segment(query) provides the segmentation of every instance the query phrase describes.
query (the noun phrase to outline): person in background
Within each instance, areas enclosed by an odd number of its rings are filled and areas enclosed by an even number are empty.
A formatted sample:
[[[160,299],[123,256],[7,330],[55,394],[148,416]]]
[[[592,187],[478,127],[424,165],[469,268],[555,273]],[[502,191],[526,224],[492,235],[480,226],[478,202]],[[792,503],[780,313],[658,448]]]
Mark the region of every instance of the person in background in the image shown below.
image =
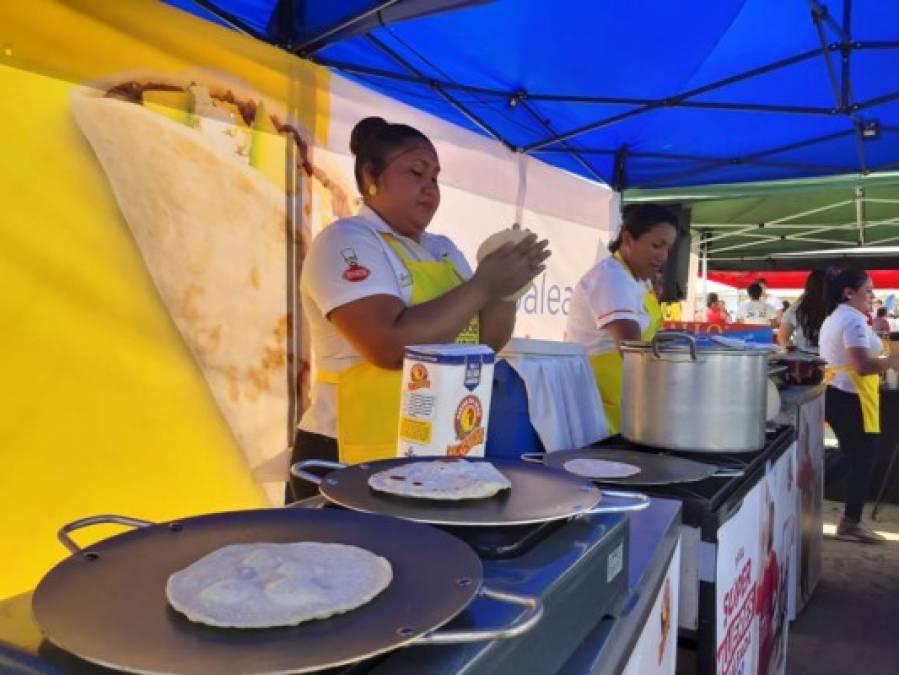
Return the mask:
[[[311,392],[311,403],[301,419],[291,460],[322,459],[352,464],[395,456],[404,350],[407,345],[437,343],[487,344],[498,352],[510,338],[515,324],[516,304],[503,300],[544,271],[548,244],[532,235],[515,245],[507,244],[484,258],[473,274],[461,252],[450,239],[426,231],[440,203],[440,162],[433,144],[423,133],[405,124],[390,124],[378,116],[362,119],[351,132],[350,149],[355,156],[355,178],[363,203],[358,215],[333,222],[312,241],[302,272],[300,288],[304,313],[308,318],[317,376]],[[291,484],[295,500],[317,492],[317,488],[294,479]]]
[[[803,293],[798,300],[785,311],[780,324],[777,337],[778,343],[783,347],[794,346],[803,350],[817,350],[819,331],[827,312],[826,289],[826,276],[824,270],[814,270],[807,276]]]
[[[891,332],[899,332],[899,309],[896,309],[888,319],[890,326]]]
[[[829,272],[827,282],[828,314],[821,327],[819,337],[820,353],[827,363],[826,373],[825,418],[837,436],[840,452],[828,459],[825,478],[828,483],[848,477],[848,487],[844,513],[836,532],[838,538],[865,543],[882,543],[884,538],[866,526],[861,520],[863,508],[868,491],[880,433],[880,375],[890,369],[899,368],[899,354],[880,359],[883,348],[881,341],[867,323],[866,312],[870,311],[873,299],[873,288],[871,280],[865,271],[848,269]]]
[[[619,430],[623,372],[623,360],[619,348],[625,340],[650,340],[661,325],[661,308],[651,285],[652,279],[661,273],[677,235],[675,214],[663,207],[653,204],[640,204],[627,209],[617,238],[608,246],[612,254],[595,265],[580,279],[573,292],[566,330],[567,340],[585,345],[603,403],[610,431],[614,434]]]
[[[764,277],[760,277],[755,280],[762,288],[761,300],[771,308],[772,312],[777,311],[781,306],[781,300],[776,296],[770,293],[768,280]]]
[[[770,326],[772,321],[774,312],[771,307],[762,300],[763,286],[757,282],[755,282],[746,289],[750,299],[742,306],[738,319],[738,323],[754,325],[759,325]]]
[[[773,324],[775,328],[779,327],[781,323],[784,313],[788,310],[790,306],[790,302],[786,300],[783,300],[780,307],[776,309],[773,319]]]
[[[712,292],[707,295],[705,318],[705,322],[719,325],[727,322],[726,312],[722,311],[722,306],[717,293]]]
[[[880,308],[876,309],[876,314],[873,320],[872,325],[873,330],[879,335],[889,334],[891,329],[889,321],[887,317],[888,313],[886,307],[881,306]]]

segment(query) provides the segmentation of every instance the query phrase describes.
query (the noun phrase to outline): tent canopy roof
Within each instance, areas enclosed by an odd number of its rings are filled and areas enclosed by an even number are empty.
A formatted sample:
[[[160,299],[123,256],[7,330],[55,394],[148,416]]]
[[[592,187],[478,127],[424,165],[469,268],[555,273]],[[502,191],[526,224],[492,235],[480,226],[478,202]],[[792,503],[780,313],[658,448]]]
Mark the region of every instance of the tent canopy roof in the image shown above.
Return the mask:
[[[348,0],[339,2],[280,0],[167,0],[331,67],[376,90],[572,172],[622,188],[652,188],[886,171],[899,168],[899,3],[868,0],[721,0],[698,3],[674,3],[651,0],[611,3],[582,0],[548,3],[543,0]]]
[[[710,269],[805,269],[853,259],[858,264],[897,267],[899,255],[881,247],[896,247],[899,243],[899,174],[876,176],[844,176],[822,179],[766,182],[736,185],[714,185],[675,190],[629,191],[625,193],[625,202],[688,202],[692,205],[691,224],[695,235],[707,244]],[[860,245],[868,251],[859,256]],[[793,254],[809,252],[804,258]]]

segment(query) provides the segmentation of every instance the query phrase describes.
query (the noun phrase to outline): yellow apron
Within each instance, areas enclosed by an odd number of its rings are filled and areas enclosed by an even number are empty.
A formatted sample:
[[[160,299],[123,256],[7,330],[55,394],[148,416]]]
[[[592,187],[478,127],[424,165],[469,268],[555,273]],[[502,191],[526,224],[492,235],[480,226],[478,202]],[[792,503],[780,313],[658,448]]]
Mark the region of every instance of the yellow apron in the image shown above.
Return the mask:
[[[589,357],[590,362],[603,404],[610,434],[618,434],[620,427],[620,419],[623,378],[623,359],[621,354],[617,349],[608,353],[593,355]],[[643,300],[644,308],[650,319],[648,326],[641,335],[642,340],[649,342],[662,325],[662,310],[653,289],[648,289]],[[620,254],[616,252],[615,257],[630,273],[630,271]]]
[[[320,371],[315,379],[336,386],[336,431],[340,462],[353,464],[396,456],[397,435],[403,371],[382,369],[366,361],[340,372]],[[417,305],[437,298],[461,284],[464,280],[450,260],[445,258],[439,261],[414,261],[404,252],[403,244],[390,234],[381,233],[387,243],[402,261],[412,279],[411,305]],[[479,319],[476,314],[454,342],[465,344],[479,344]]]
[[[851,365],[825,368],[825,383],[829,384],[837,373],[845,373],[849,375],[858,393],[862,410],[864,433],[880,433],[880,378],[877,374],[863,376],[858,374]]]

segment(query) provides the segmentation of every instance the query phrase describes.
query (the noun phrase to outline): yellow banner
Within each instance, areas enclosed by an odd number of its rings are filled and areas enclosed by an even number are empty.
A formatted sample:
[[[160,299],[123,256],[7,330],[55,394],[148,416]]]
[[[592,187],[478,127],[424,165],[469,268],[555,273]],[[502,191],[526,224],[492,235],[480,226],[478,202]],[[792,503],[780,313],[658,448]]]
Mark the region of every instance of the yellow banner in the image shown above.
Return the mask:
[[[5,140],[0,158],[0,317],[0,362],[4,375],[0,406],[0,491],[6,516],[0,541],[6,556],[0,581],[0,599],[28,590],[67,552],[56,540],[56,530],[70,520],[110,512],[154,521],[216,511],[269,505],[249,466],[287,447],[286,322],[289,316],[284,285],[291,200],[277,174],[293,158],[302,166],[301,149],[283,150],[295,130],[309,146],[328,126],[328,73],[280,51],[157,2],[16,0],[0,8],[0,122]],[[146,88],[142,100],[117,85],[175,83],[167,89]],[[83,543],[107,537],[114,529],[100,526],[75,536]],[[79,88],[103,78],[97,89]],[[249,330],[233,330],[240,320]]]

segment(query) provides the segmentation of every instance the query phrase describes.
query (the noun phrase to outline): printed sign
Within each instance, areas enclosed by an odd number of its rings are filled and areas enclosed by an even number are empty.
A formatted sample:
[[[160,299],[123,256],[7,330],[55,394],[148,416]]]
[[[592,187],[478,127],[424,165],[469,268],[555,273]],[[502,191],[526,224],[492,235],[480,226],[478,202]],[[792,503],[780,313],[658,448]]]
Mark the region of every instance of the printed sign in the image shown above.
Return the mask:
[[[676,670],[677,648],[677,622],[681,553],[681,547],[679,542],[676,547],[655,600],[639,637],[621,675],[674,675]]]
[[[740,508],[718,531],[718,546],[716,568],[716,671],[719,675],[754,675],[758,642],[758,622],[755,602],[759,547],[758,541],[761,485],[757,485],[744,498]]]

